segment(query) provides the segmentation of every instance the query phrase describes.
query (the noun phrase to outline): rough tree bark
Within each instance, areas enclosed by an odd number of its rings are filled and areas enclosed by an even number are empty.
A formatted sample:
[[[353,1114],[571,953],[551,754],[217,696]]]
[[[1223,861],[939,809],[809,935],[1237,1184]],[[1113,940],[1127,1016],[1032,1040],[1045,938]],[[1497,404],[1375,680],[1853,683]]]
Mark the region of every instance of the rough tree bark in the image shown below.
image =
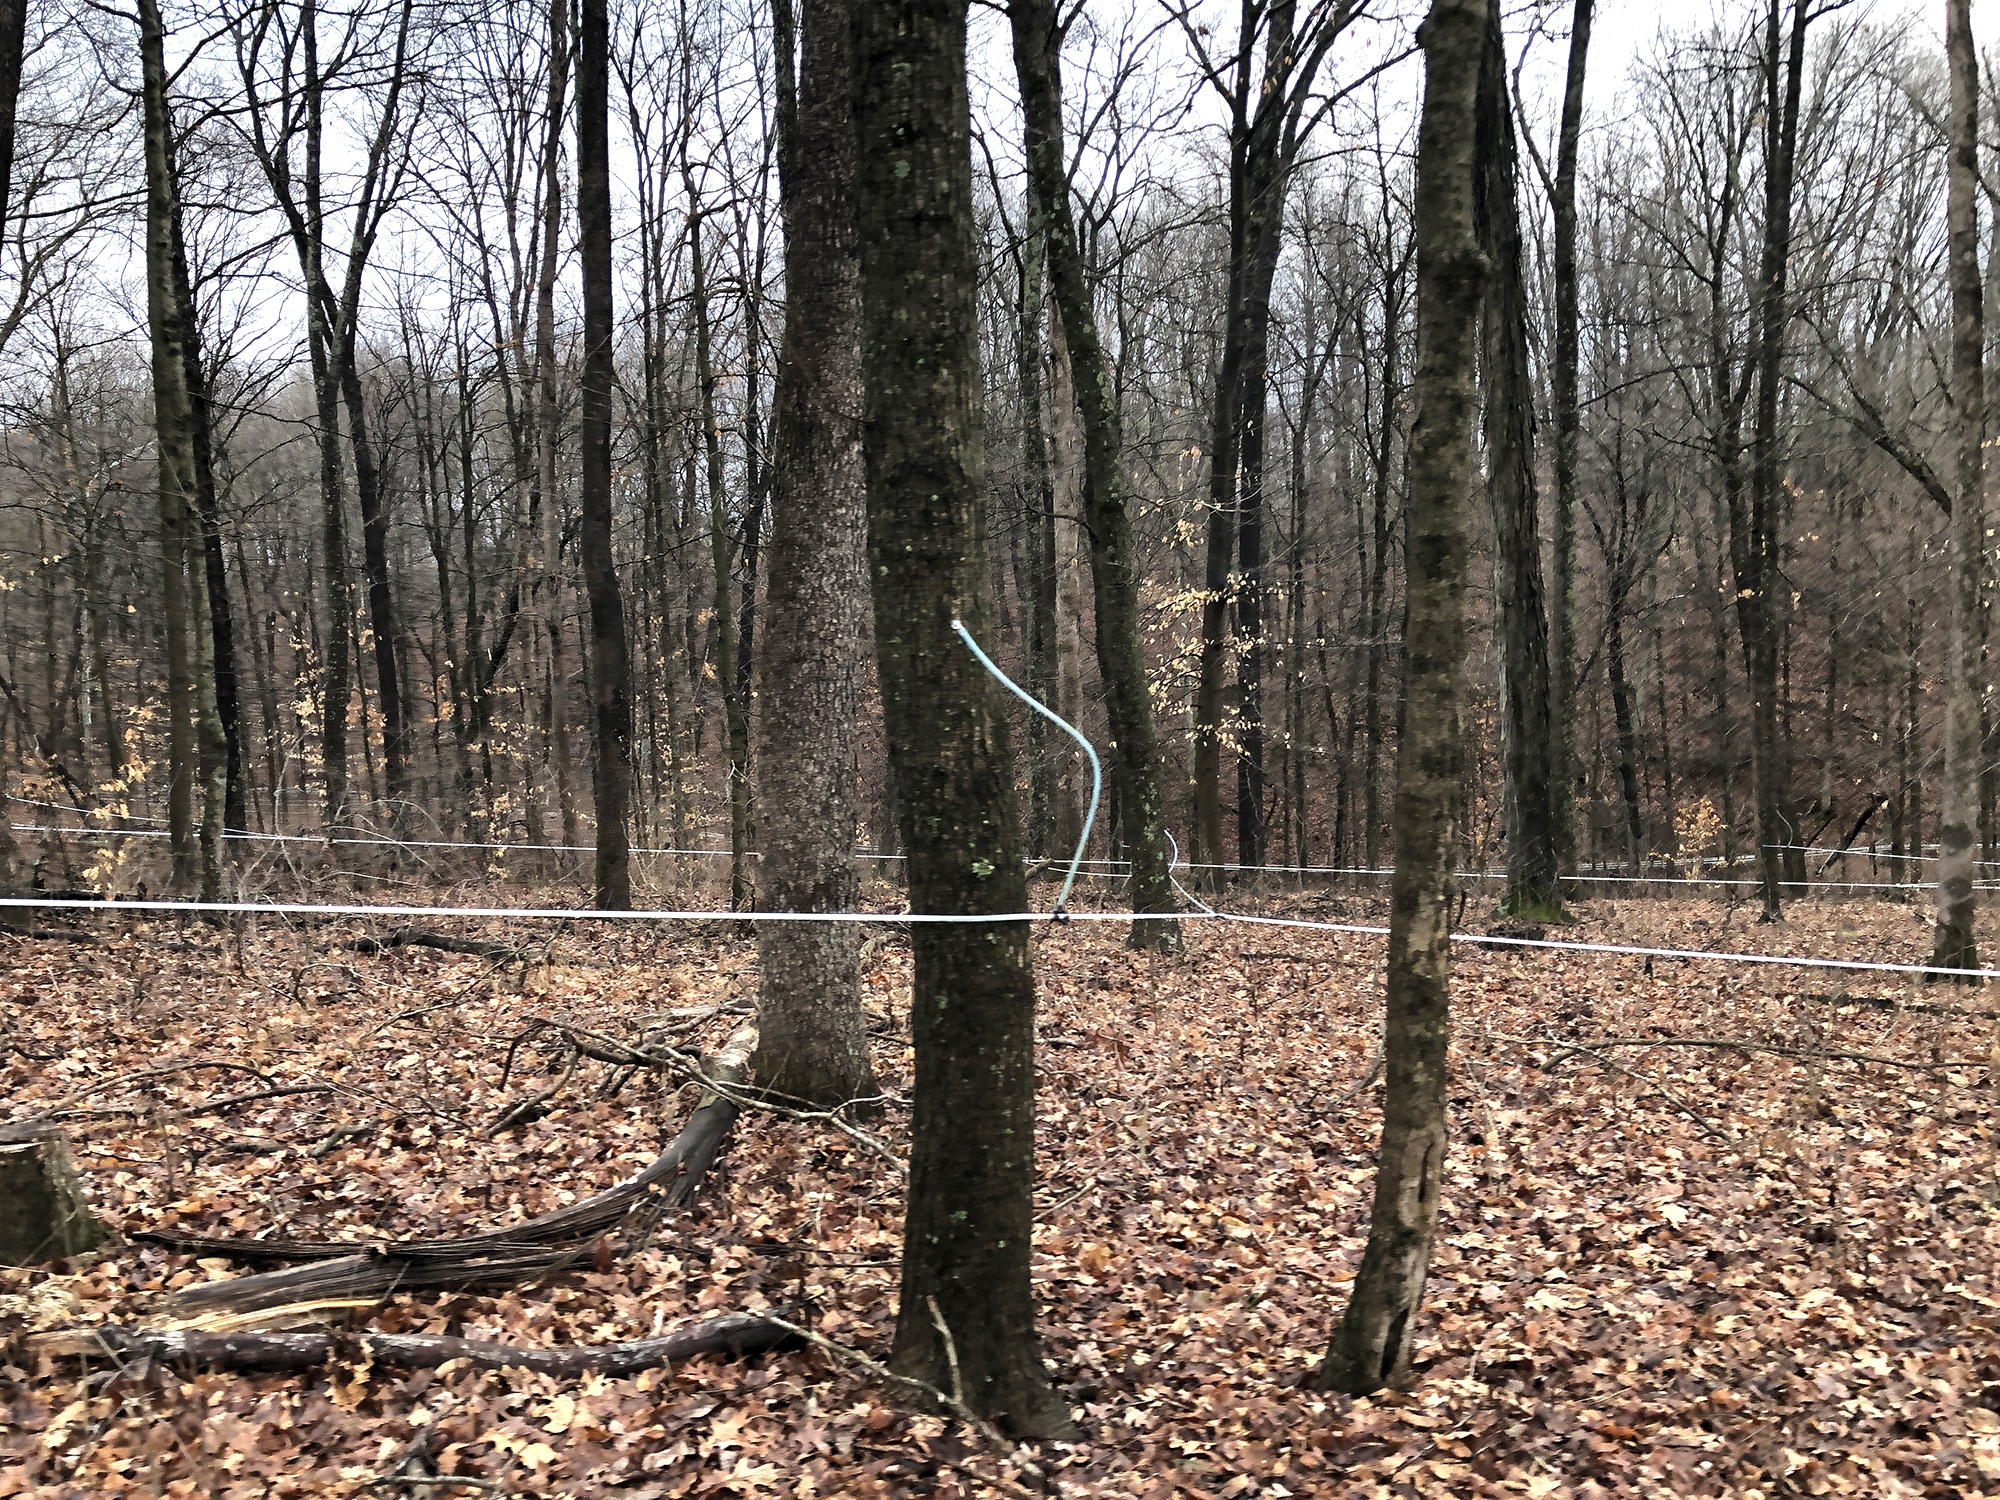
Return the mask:
[[[1381,1148],[1368,1244],[1340,1327],[1312,1383],[1318,1388],[1362,1394],[1404,1378],[1435,1234],[1445,1149],[1450,897],[1463,757],[1460,740],[1465,644],[1463,601],[1467,543],[1466,498],[1473,480],[1474,344],[1485,269],[1474,229],[1474,104],[1489,0],[1436,0],[1419,33],[1425,56],[1426,86],[1419,134],[1415,207],[1418,265],[1418,356],[1414,384],[1417,413],[1409,445],[1407,656],[1406,712],[1399,752],[1384,1052],[1387,1080]]]
[[[1011,9],[1016,67],[1023,100],[1030,177],[1041,214],[1049,267],[1084,430],[1084,522],[1089,541],[1096,614],[1096,647],[1113,742],[1113,774],[1131,866],[1129,889],[1135,912],[1170,914],[1176,906],[1168,869],[1162,768],[1155,714],[1146,677],[1136,564],[1123,462],[1122,429],[1115,384],[1100,338],[1070,201],[1063,130],[1056,8],[1051,0],[1016,0]],[[1135,922],[1129,941],[1134,948],[1174,949],[1181,943],[1178,921],[1162,918]]]
[[[1932,963],[1941,968],[1977,969],[1975,880],[1981,805],[1982,585],[1985,507],[1983,449],[1985,426],[1983,363],[1984,328],[1978,214],[1978,70],[1968,0],[1947,0],[1947,52],[1951,79],[1948,194],[1949,273],[1953,322],[1951,392],[1958,439],[1958,483],[1951,521],[1950,642],[1944,752],[1945,762],[1939,821],[1938,907]]]
[[[195,881],[198,855],[193,818],[193,793],[198,771],[187,568],[188,538],[195,488],[191,408],[186,382],[186,332],[180,318],[173,273],[174,232],[179,210],[164,54],[164,29],[156,0],[139,0],[137,12],[142,71],[143,146],[146,178],[146,274],[156,434],[169,728],[169,825],[173,883],[182,889]]]
[[[769,571],[763,669],[759,802],[765,823],[759,899],[767,910],[850,911],[857,892],[854,867],[858,666],[864,638],[866,501],[859,418],[862,407],[860,269],[853,201],[856,176],[848,0],[805,0],[798,14],[799,60],[793,86],[793,0],[774,0],[774,44],[779,64],[780,187],[785,229],[786,312],[777,372]],[[827,1108],[874,1092],[859,981],[857,931],[850,923],[759,924],[759,1049],[755,1063],[759,1085]]]
[[[863,0],[855,6],[856,111],[870,560],[879,669],[890,761],[896,778],[913,911],[976,915],[1023,911],[1026,899],[1008,732],[995,685],[951,629],[958,618],[978,637],[994,616],[986,540],[980,529],[984,451],[964,4]],[[891,1363],[898,1373],[961,1391],[969,1407],[1022,1437],[1062,1436],[1070,1425],[1039,1354],[1030,1277],[1034,1127],[1034,985],[1026,926],[1012,923],[915,926],[912,1025],[916,1052],[910,1180],[900,1309]]]
[[[1577,669],[1576,558],[1577,463],[1580,417],[1578,386],[1579,350],[1576,183],[1582,109],[1593,0],[1575,0],[1568,64],[1557,145],[1555,174],[1548,188],[1554,217],[1553,259],[1554,347],[1550,373],[1554,429],[1553,469],[1556,491],[1554,555],[1555,578],[1554,657],[1551,675],[1551,778],[1554,784],[1557,853],[1560,867],[1573,869],[1576,861],[1575,790],[1577,780],[1574,703]]]
[[[1494,571],[1502,648],[1504,804],[1507,835],[1507,876],[1502,909],[1519,916],[1543,920],[1561,917],[1547,619],[1544,604],[1534,445],[1533,385],[1528,346],[1528,306],[1517,198],[1518,157],[1509,94],[1505,45],[1498,0],[1491,1],[1478,81],[1475,216],[1488,267],[1481,321],[1486,486],[1495,526]]]
[[[609,23],[606,0],[581,0],[577,85],[578,214],[583,285],[584,357],[581,397],[580,551],[592,629],[591,682],[594,708],[593,799],[596,826],[595,897],[599,909],[630,909],[629,814],[631,791],[631,741],[630,670],[624,606],[612,546],[613,267],[608,122]]]

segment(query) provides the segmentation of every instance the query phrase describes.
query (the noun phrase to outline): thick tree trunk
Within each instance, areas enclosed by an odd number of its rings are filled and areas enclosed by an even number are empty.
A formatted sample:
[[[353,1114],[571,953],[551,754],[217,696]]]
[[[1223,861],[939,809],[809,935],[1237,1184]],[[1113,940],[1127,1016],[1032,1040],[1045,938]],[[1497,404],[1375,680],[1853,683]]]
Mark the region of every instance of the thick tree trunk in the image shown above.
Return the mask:
[[[5,237],[15,145],[17,104],[25,50],[25,29],[30,0],[0,0],[0,240]]]
[[[866,498],[859,417],[862,408],[860,270],[854,207],[856,176],[848,0],[804,0],[798,20],[801,42],[795,105],[786,86],[792,50],[792,0],[776,0],[781,103],[792,124],[780,153],[787,292],[773,427],[772,521],[763,673],[759,802],[764,830],[759,900],[768,911],[853,910],[858,672],[864,637]],[[828,1108],[875,1092],[860,987],[856,928],[837,922],[759,925],[759,1085]]]
[[[1576,528],[1579,415],[1578,373],[1579,361],[1576,182],[1587,53],[1595,0],[1575,0],[1551,198],[1554,218],[1553,255],[1554,347],[1550,373],[1554,429],[1553,468],[1556,493],[1554,554],[1555,584],[1550,711],[1551,777],[1556,819],[1555,838],[1559,868],[1573,870],[1576,862],[1575,799],[1577,768],[1574,703],[1577,691]]]
[[[1477,103],[1478,160],[1475,206],[1488,271],[1482,314],[1482,355],[1486,484],[1495,526],[1494,574],[1502,649],[1503,793],[1507,834],[1507,874],[1503,910],[1542,920],[1561,915],[1558,856],[1561,831],[1551,719],[1552,703],[1535,470],[1532,375],[1529,366],[1528,305],[1517,199],[1518,158],[1498,0],[1493,0],[1482,54]]]
[[[213,440],[208,386],[199,351],[199,322],[193,297],[177,186],[170,214],[172,316],[180,338],[186,400],[188,461],[194,484],[181,518],[192,655],[196,731],[203,798],[200,837],[201,893],[203,901],[221,901],[225,828],[241,823],[241,773],[236,734],[237,704],[233,622],[229,606],[213,465]]]
[[[173,882],[178,889],[193,885],[197,871],[193,792],[200,771],[196,739],[196,686],[193,675],[193,629],[187,583],[190,521],[196,490],[192,436],[193,417],[186,379],[188,330],[184,327],[174,281],[174,254],[179,205],[164,55],[164,31],[156,0],[139,0],[138,19],[142,69],[143,139],[147,189],[146,268],[156,434],[169,724],[169,824]]]
[[[1937,914],[1932,964],[1947,968],[1979,968],[1975,929],[1975,884],[1981,802],[1982,699],[1983,687],[1981,596],[1985,558],[1983,315],[1978,214],[1978,70],[1968,0],[1947,0],[1947,49],[1951,80],[1948,195],[1949,265],[1953,322],[1951,394],[1958,439],[1958,483],[1951,520],[1950,646],[1947,685],[1943,786],[1940,802]]]
[[[613,266],[608,124],[609,23],[605,0],[582,0],[577,73],[577,205],[582,265],[584,313],[579,546],[591,621],[591,684],[594,710],[593,799],[596,826],[595,899],[600,909],[629,909],[632,900],[629,861],[631,745],[630,669],[624,606],[612,545]]]
[[[979,915],[1023,911],[1026,901],[1008,734],[993,682],[951,628],[960,619],[977,637],[993,618],[985,537],[977,530],[985,478],[964,7],[895,0],[859,0],[855,52],[870,564],[889,756],[898,784],[913,911]],[[898,1372],[962,1394],[971,1409],[1023,1437],[1062,1437],[1070,1425],[1039,1354],[1030,1277],[1034,1168],[1034,985],[1026,925],[1013,923],[917,926],[911,1015],[916,1061],[901,1299],[892,1364]]]
[[[1162,766],[1155,713],[1147,681],[1138,587],[1117,393],[1099,334],[1071,206],[1061,119],[1061,90],[1054,4],[1049,0],[1016,0],[1012,13],[1016,67],[1022,92],[1031,183],[1045,221],[1044,236],[1064,346],[1069,357],[1084,435],[1084,524],[1088,535],[1096,619],[1096,650],[1112,737],[1113,779],[1132,870],[1128,887],[1135,912],[1162,914],[1159,919],[1135,922],[1129,941],[1137,949],[1178,949],[1180,926],[1164,915],[1176,910],[1168,862]]]
[[[1419,135],[1415,213],[1418,265],[1417,414],[1410,441],[1406,709],[1399,756],[1384,1052],[1387,1077],[1381,1151],[1368,1244],[1339,1330],[1312,1383],[1359,1395],[1404,1378],[1435,1234],[1445,1152],[1450,900],[1463,760],[1460,737],[1465,655],[1463,600],[1467,544],[1466,498],[1476,471],[1473,447],[1475,342],[1484,268],[1474,228],[1474,106],[1488,0],[1436,0],[1419,33],[1426,58],[1426,87]]]

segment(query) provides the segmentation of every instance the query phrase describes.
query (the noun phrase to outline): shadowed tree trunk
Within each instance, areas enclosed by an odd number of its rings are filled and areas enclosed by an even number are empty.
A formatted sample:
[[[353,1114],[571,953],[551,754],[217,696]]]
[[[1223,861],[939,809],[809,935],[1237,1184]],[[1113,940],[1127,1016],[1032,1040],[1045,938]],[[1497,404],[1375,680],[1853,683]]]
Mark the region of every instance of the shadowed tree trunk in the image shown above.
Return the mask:
[[[1958,438],[1958,486],[1951,520],[1950,653],[1947,686],[1943,784],[1939,820],[1938,910],[1932,964],[1945,968],[1977,968],[1975,875],[1980,814],[1982,651],[1981,594],[1985,516],[1983,447],[1985,424],[1983,365],[1984,331],[1978,214],[1978,74],[1968,0],[1947,0],[1947,49],[1951,80],[1948,199],[1949,267],[1953,323],[1951,393]]]
[[[1558,857],[1559,817],[1556,810],[1547,621],[1544,607],[1527,322],[1528,309],[1517,201],[1518,161],[1498,0],[1492,2],[1481,61],[1477,105],[1478,159],[1474,206],[1488,269],[1482,314],[1482,352],[1486,483],[1495,524],[1495,585],[1502,649],[1504,800],[1507,835],[1507,874],[1503,910],[1541,920],[1561,915]]]
[[[1559,867],[1572,870],[1576,863],[1575,798],[1577,763],[1575,739],[1575,696],[1577,689],[1576,558],[1577,465],[1579,422],[1578,368],[1579,364],[1576,181],[1587,55],[1594,0],[1575,0],[1553,180],[1546,184],[1554,217],[1553,252],[1554,350],[1549,373],[1554,431],[1553,471],[1556,490],[1554,556],[1555,575],[1550,723],[1551,763]]]
[[[164,30],[156,0],[139,0],[138,17],[142,72],[143,145],[146,180],[146,272],[157,456],[169,734],[169,826],[173,884],[180,889],[194,883],[198,856],[194,827],[193,794],[198,768],[187,568],[188,542],[195,487],[191,408],[186,379],[186,339],[174,279],[174,242],[179,209],[164,56]]]
[[[855,50],[869,550],[880,680],[915,913],[1019,913],[1026,905],[1008,733],[996,685],[951,629],[959,618],[977,638],[994,617],[986,539],[978,528],[985,477],[964,6],[903,0],[858,0]],[[891,1365],[898,1373],[961,1392],[968,1406],[1021,1437],[1064,1436],[1069,1424],[1040,1357],[1030,1279],[1034,1153],[1034,985],[1026,925],[1013,921],[986,926],[916,925],[911,1013],[915,1058],[910,1177],[900,1306]]]
[[[801,34],[796,88],[791,84],[793,0],[774,0],[774,42],[779,67],[780,183],[785,229],[787,297],[775,402],[772,512],[763,671],[759,802],[764,828],[759,900],[770,911],[853,910],[858,666],[864,640],[866,499],[859,416],[862,406],[859,258],[853,207],[856,177],[848,0],[804,0],[797,24]],[[754,1064],[759,1085],[827,1108],[874,1092],[859,982],[856,928],[835,922],[759,925],[759,1050]]]
[[[1146,675],[1135,556],[1124,471],[1122,433],[1115,383],[1102,346],[1070,201],[1063,132],[1056,8],[1051,0],[1016,0],[1011,9],[1017,72],[1023,97],[1030,177],[1042,217],[1052,287],[1070,360],[1084,436],[1084,514],[1095,599],[1097,655],[1113,742],[1113,776],[1132,870],[1129,888],[1134,911],[1169,914],[1176,908],[1168,867],[1161,760],[1156,721]],[[1135,948],[1177,949],[1181,938],[1176,920],[1136,921],[1129,940]]]
[[[18,93],[24,64],[25,34],[28,0],[0,0],[0,239],[4,239],[14,154]]]
[[[1465,647],[1463,600],[1467,542],[1466,498],[1476,471],[1473,448],[1475,340],[1484,269],[1474,227],[1474,104],[1489,0],[1436,0],[1419,33],[1425,56],[1425,94],[1419,132],[1415,208],[1418,267],[1417,411],[1409,447],[1406,709],[1399,750],[1384,1052],[1387,1073],[1381,1147],[1368,1243],[1340,1328],[1312,1381],[1316,1388],[1363,1394],[1404,1378],[1432,1250],[1445,1153],[1450,897],[1463,759],[1460,739]]]
[[[1800,842],[1787,817],[1789,754],[1781,734],[1780,689],[1781,597],[1786,585],[1781,573],[1778,401],[1788,323],[1787,274],[1791,235],[1792,193],[1808,13],[1806,0],[1795,0],[1787,57],[1782,55],[1782,0],[1771,0],[1762,63],[1765,93],[1765,220],[1754,312],[1758,385],[1747,506],[1740,486],[1731,490],[1729,507],[1732,560],[1736,576],[1738,623],[1750,692],[1753,775],[1755,784],[1763,922],[1780,919],[1787,849]]]
[[[593,799],[596,826],[595,901],[600,909],[630,909],[629,812],[631,789],[630,671],[624,605],[612,547],[613,264],[608,132],[609,25],[606,0],[581,0],[577,82],[577,202],[583,282],[584,362],[581,395],[580,551],[591,622],[591,684],[594,710]]]

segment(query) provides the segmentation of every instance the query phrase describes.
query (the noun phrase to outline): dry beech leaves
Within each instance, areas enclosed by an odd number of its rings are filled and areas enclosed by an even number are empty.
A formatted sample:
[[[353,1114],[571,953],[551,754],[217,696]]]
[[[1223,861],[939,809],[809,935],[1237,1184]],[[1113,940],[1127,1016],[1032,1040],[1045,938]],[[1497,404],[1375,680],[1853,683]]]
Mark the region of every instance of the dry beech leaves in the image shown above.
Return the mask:
[[[1355,1402],[1299,1389],[1326,1344],[1366,1233],[1380,1084],[1340,1103],[1370,1067],[1379,1029],[1379,939],[1206,924],[1181,958],[1125,954],[1116,928],[1073,926],[1037,935],[1044,1036],[1043,1060],[1037,1274],[1047,1358],[1088,1439],[1032,1456],[1072,1496],[1978,1496],[2000,1492],[2000,1289],[1996,1287],[1995,1024],[1977,994],[1805,971],[1459,948],[1450,1175],[1413,1387]],[[529,971],[412,947],[364,958],[338,948],[348,930],[224,932],[157,924],[95,946],[8,942],[0,1002],[9,1119],[66,1106],[88,1195],[117,1226],[358,1240],[463,1233],[560,1207],[650,1161],[692,1102],[666,1075],[640,1074],[612,1096],[601,1064],[578,1067],[544,1119],[487,1141],[485,1127],[562,1065],[553,1034],[507,1049],[540,1016],[630,1035],[656,1012],[754,994],[754,945],[683,927],[564,933]],[[284,1379],[69,1364],[0,1368],[0,1496],[867,1496],[1021,1494],[1026,1484],[955,1423],[907,1412],[817,1351],[578,1381],[460,1368],[406,1374],[354,1364]],[[538,1346],[637,1339],[706,1313],[809,1299],[828,1337],[881,1356],[895,1313],[901,1184],[838,1134],[746,1118],[700,1202],[638,1254],[499,1295],[398,1296],[345,1315],[373,1329],[450,1332]],[[1709,903],[1586,905],[1577,937],[1920,960],[1930,935],[1913,907],[1800,904],[1781,928],[1755,928]],[[0,1333],[157,1320],[164,1291],[238,1270],[117,1240],[85,1262],[0,1275]],[[908,1089],[906,946],[875,952],[867,986],[885,1087]],[[1732,1040],[1925,1064],[1923,1070],[1703,1046],[1588,1048],[1602,1038]],[[412,1444],[476,1488],[408,1485]],[[300,1083],[332,1089],[213,1110],[229,1096]],[[1352,898],[1312,909],[1379,921],[1380,904]],[[891,1109],[879,1128],[900,1149],[905,1114]],[[522,940],[491,923],[464,935]]]

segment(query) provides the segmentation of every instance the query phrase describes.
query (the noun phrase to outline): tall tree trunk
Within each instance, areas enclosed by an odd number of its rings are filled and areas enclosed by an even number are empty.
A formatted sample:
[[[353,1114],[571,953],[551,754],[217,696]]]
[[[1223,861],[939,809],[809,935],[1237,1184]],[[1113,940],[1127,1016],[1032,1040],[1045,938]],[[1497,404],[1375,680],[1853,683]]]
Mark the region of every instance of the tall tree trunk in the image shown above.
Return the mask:
[[[727,786],[731,837],[731,910],[744,910],[751,900],[752,884],[749,869],[747,712],[738,690],[736,618],[731,599],[731,545],[724,464],[716,402],[717,375],[713,359],[706,264],[702,240],[703,216],[697,211],[690,215],[689,234],[696,370],[705,453],[711,566],[713,571],[713,629],[715,644],[715,677],[723,701],[725,742],[729,769]],[[692,168],[684,166],[690,201],[695,201]]]
[[[631,791],[631,742],[630,671],[624,604],[612,546],[613,265],[608,122],[609,23],[606,0],[581,0],[577,85],[577,210],[583,278],[584,362],[582,389],[579,547],[591,620],[591,682],[594,711],[593,800],[596,826],[595,899],[600,909],[630,909],[629,822]]]
[[[898,783],[912,907],[918,913],[991,915],[1026,909],[1009,739],[994,684],[951,628],[960,619],[977,637],[993,619],[986,537],[977,530],[985,477],[964,6],[858,0],[855,50],[869,544],[876,638],[890,759]],[[1027,926],[1011,922],[987,926],[919,925],[913,929],[915,1079],[900,1308],[891,1365],[899,1373],[959,1392],[971,1409],[1023,1437],[1066,1437],[1069,1424],[1040,1357],[1030,1279],[1035,1137],[1034,986]]]
[[[1044,397],[1044,330],[1047,323],[1042,236],[1035,231],[1040,205],[1031,176],[1027,189],[1029,225],[1022,238],[1015,356],[1022,429],[1021,460],[1028,566],[1020,591],[1026,623],[1029,692],[1040,702],[1053,703],[1057,678],[1056,643],[1055,499],[1045,423],[1047,404]],[[1061,820],[1055,802],[1053,758],[1048,754],[1049,727],[1040,715],[1030,713],[1026,730],[1030,800],[1028,822],[1030,855],[1053,858],[1063,852],[1054,830]]]
[[[1606,641],[1607,673],[1613,701],[1617,754],[1617,771],[1624,817],[1625,860],[1629,876],[1642,875],[1641,860],[1644,844],[1639,788],[1637,780],[1637,747],[1633,711],[1633,697],[1626,670],[1624,643],[1622,590],[1615,590],[1607,608]]]
[[[25,32],[29,0],[0,0],[0,240],[4,240],[15,149],[17,104],[25,51]]]
[[[1553,469],[1556,492],[1554,553],[1555,585],[1550,720],[1551,778],[1556,820],[1555,836],[1559,868],[1574,870],[1576,862],[1575,795],[1578,781],[1574,708],[1577,690],[1576,528],[1579,421],[1579,338],[1576,181],[1587,56],[1595,0],[1575,0],[1554,174],[1550,194],[1554,218],[1553,257],[1554,351],[1549,374],[1555,431]]]
[[[1474,227],[1474,104],[1489,0],[1436,0],[1419,33],[1426,59],[1425,95],[1419,133],[1415,211],[1418,265],[1417,413],[1410,440],[1406,703],[1399,755],[1384,1051],[1387,1074],[1381,1148],[1368,1244],[1340,1327],[1312,1383],[1358,1395],[1404,1379],[1435,1235],[1445,1153],[1450,901],[1463,761],[1461,737],[1465,644],[1463,602],[1468,524],[1466,498],[1476,472],[1473,446],[1475,345],[1484,269]]]
[[[772,520],[763,671],[759,802],[764,830],[759,900],[768,911],[851,911],[856,894],[853,848],[856,820],[857,671],[864,638],[866,494],[858,416],[862,408],[860,267],[854,209],[856,177],[848,0],[803,0],[797,86],[792,81],[792,0],[774,0],[774,47],[778,55],[781,132],[779,163],[785,234],[787,294],[773,425]],[[759,924],[758,1084],[826,1108],[874,1093],[853,925],[830,923]]]
[[[1779,397],[1789,316],[1787,286],[1793,183],[1808,11],[1806,0],[1795,0],[1788,52],[1782,57],[1782,0],[1770,0],[1763,61],[1765,96],[1765,220],[1755,307],[1757,388],[1748,507],[1739,501],[1730,507],[1732,556],[1736,571],[1738,620],[1751,696],[1753,769],[1757,806],[1763,922],[1780,919],[1786,848],[1798,841],[1787,817],[1789,754],[1782,735],[1780,664],[1782,575],[1780,553]]]
[[[1043,237],[1084,434],[1084,524],[1089,539],[1097,657],[1112,738],[1113,774],[1131,870],[1128,888],[1135,912],[1158,915],[1135,923],[1128,940],[1134,948],[1174,950],[1181,944],[1169,871],[1161,755],[1155,714],[1146,674],[1135,549],[1131,523],[1117,391],[1100,337],[1073,214],[1063,140],[1056,12],[1053,0],[1017,0],[1012,9],[1015,61],[1023,99],[1030,179],[1045,222]]]
[[[1085,464],[1071,360],[1059,310],[1051,306],[1049,349],[1049,429],[1052,483],[1047,544],[1055,603],[1053,618],[1054,695],[1048,701],[1062,717],[1081,728],[1082,696],[1082,586],[1080,550]],[[1067,735],[1059,735],[1053,763],[1051,838],[1057,856],[1072,858],[1082,832],[1083,800],[1078,753]]]
[[[182,325],[173,272],[175,230],[179,209],[164,51],[164,30],[156,0],[137,0],[142,73],[143,145],[146,175],[146,269],[157,453],[169,726],[169,826],[173,884],[182,890],[195,882],[198,864],[192,793],[200,771],[196,741],[191,619],[187,585],[188,539],[195,488],[191,406],[186,381],[188,330]]]
[[[535,474],[529,508],[529,532],[540,520],[542,621],[548,655],[545,689],[546,730],[565,847],[577,846],[580,836],[575,805],[568,727],[569,698],[565,643],[566,616],[564,579],[561,564],[562,531],[556,481],[558,432],[557,363],[554,305],[562,221],[562,134],[570,65],[570,0],[550,0],[547,20],[549,48],[542,168],[543,200],[540,228],[540,253],[535,300],[536,354]],[[532,784],[523,791],[532,800]]]
[[[1951,393],[1958,440],[1958,483],[1951,520],[1950,656],[1948,667],[1943,780],[1939,821],[1938,908],[1932,964],[1947,968],[1976,969],[1979,965],[1975,931],[1975,883],[1981,801],[1982,699],[1983,687],[1981,599],[1985,558],[1983,315],[1978,214],[1978,71],[1968,0],[1946,0],[1948,57],[1951,80],[1948,193],[1949,270],[1953,323]]]
[[[171,216],[173,315],[180,329],[189,421],[188,438],[194,483],[190,509],[183,518],[194,665],[195,708],[204,795],[201,839],[203,900],[220,900],[224,830],[244,825],[234,622],[229,599],[214,468],[214,444],[209,384],[200,356],[199,329],[177,189]]]
[[[409,811],[409,736],[398,662],[398,639],[387,550],[388,516],[376,454],[370,442],[363,387],[358,366],[356,328],[350,322],[345,329],[340,365],[342,393],[355,472],[355,486],[362,522],[363,570],[376,670],[378,708],[383,720],[385,788],[392,820],[400,826]]]
[[[1503,795],[1507,836],[1507,876],[1502,908],[1515,914],[1544,919],[1561,914],[1558,852],[1560,831],[1551,728],[1551,689],[1538,520],[1527,300],[1517,200],[1518,161],[1499,1],[1491,0],[1478,88],[1477,121],[1479,159],[1474,205],[1488,269],[1482,313],[1482,367],[1487,490],[1495,527],[1494,573],[1502,648]]]

